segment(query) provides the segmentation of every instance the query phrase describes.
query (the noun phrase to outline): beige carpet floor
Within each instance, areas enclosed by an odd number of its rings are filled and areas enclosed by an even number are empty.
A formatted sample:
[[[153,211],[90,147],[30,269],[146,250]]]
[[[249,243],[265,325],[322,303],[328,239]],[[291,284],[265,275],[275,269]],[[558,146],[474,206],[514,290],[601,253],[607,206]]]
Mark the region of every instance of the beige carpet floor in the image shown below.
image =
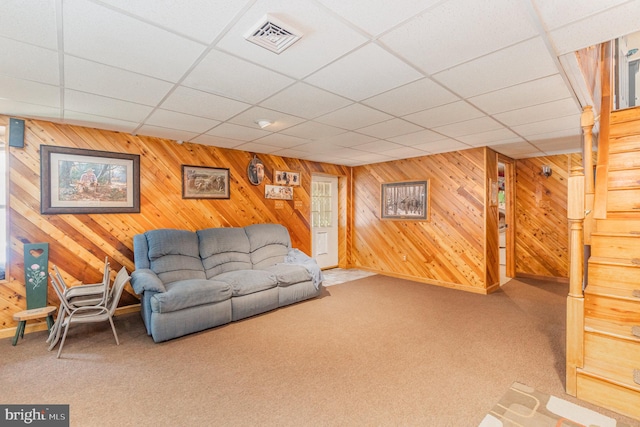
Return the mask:
[[[580,404],[637,427],[640,423],[578,401],[564,394],[564,329],[567,286],[554,283],[512,280],[493,295],[485,296],[376,275],[326,288],[319,298],[157,345],[147,336],[138,313],[120,316],[115,320],[121,344],[116,347],[109,325],[80,326],[70,331],[61,359],[46,350],[45,332],[30,333],[13,348],[9,339],[0,340],[0,381],[3,404],[70,404],[71,426],[477,426],[514,381]]]

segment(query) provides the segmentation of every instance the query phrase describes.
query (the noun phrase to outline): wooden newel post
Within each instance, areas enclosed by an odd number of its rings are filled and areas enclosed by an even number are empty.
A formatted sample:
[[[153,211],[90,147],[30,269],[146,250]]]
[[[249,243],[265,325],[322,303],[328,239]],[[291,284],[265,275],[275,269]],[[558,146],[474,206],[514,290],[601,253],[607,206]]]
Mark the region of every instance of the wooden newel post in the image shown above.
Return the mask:
[[[583,167],[577,167],[572,169],[568,184],[568,217],[570,228],[570,258],[569,272],[570,288],[567,300],[566,349],[566,386],[568,394],[576,396],[577,390],[577,369],[583,367],[584,361],[584,314],[583,279],[584,253],[583,249],[584,243],[583,224],[585,216],[585,179]]]

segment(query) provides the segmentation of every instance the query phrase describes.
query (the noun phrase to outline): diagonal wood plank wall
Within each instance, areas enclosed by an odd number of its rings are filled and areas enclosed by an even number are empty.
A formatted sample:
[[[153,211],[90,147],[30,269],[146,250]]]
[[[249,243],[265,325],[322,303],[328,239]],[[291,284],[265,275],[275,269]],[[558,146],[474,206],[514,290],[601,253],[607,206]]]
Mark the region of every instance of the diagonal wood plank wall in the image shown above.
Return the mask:
[[[103,260],[108,254],[115,269],[123,266],[133,270],[132,238],[134,234],[161,227],[192,229],[222,226],[240,226],[261,222],[280,222],[290,229],[293,245],[310,254],[309,197],[311,173],[340,176],[340,266],[362,268],[395,276],[482,293],[492,292],[498,280],[497,251],[497,209],[489,205],[490,180],[497,177],[495,154],[491,149],[482,148],[351,168],[275,156],[259,155],[266,168],[265,183],[269,183],[274,169],[300,171],[303,186],[295,189],[295,199],[303,204],[296,210],[293,202],[285,202],[282,209],[275,209],[276,201],[264,199],[264,185],[252,186],[246,178],[246,167],[253,153],[191,144],[179,145],[172,141],[79,127],[26,120],[25,148],[9,149],[10,280],[0,283],[0,331],[15,326],[11,314],[24,308],[23,244],[33,242],[50,242],[51,262],[61,267],[68,281],[98,281]],[[141,154],[141,213],[101,215],[40,215],[40,167],[39,148],[42,144]],[[516,166],[516,271],[518,275],[566,278],[568,269],[568,235],[566,219],[566,179],[571,162],[579,162],[579,155],[561,156],[517,160]],[[430,180],[431,222],[379,220],[380,183],[422,179]],[[231,200],[185,200],[181,198],[181,164],[228,167],[231,173]],[[539,173],[542,163],[551,163],[555,173],[548,180]],[[121,305],[136,304],[138,299],[129,288]],[[50,303],[56,303],[50,291]]]
[[[520,276],[551,277],[569,280],[569,233],[567,215],[567,182],[571,167],[581,163],[581,154],[572,154],[520,159],[516,162],[516,243],[515,247],[516,267],[516,274]],[[552,166],[552,175],[548,178],[541,174],[543,164]]]
[[[457,152],[447,153],[399,161],[354,167],[354,232],[352,258],[354,266],[419,281],[484,293],[491,284],[486,280],[497,280],[497,249],[494,256],[495,264],[489,267],[491,272],[487,273],[485,250],[485,224],[486,170],[485,147]],[[380,187],[381,183],[429,179],[430,221],[380,220]],[[494,152],[493,157],[494,179],[498,177]],[[497,246],[498,235],[496,230],[492,245]],[[496,209],[493,213],[496,226],[498,222]]]
[[[347,201],[350,171],[347,167],[266,155],[257,155],[265,166],[265,181],[256,187],[248,182],[246,170],[253,153],[187,143],[180,145],[173,141],[39,121],[25,120],[25,148],[9,148],[9,210],[10,220],[8,270],[10,277],[0,284],[0,330],[15,327],[12,314],[25,308],[23,245],[27,243],[46,242],[50,243],[50,263],[58,266],[69,283],[91,283],[99,281],[105,256],[109,257],[115,271],[124,265],[129,271],[133,270],[133,236],[150,229],[165,228],[197,229],[211,227],[228,227],[269,222],[281,223],[288,227],[293,245],[310,254],[311,247],[310,216],[310,184],[312,172],[340,176],[340,208],[343,214],[339,230],[341,237],[340,266],[345,267],[347,262],[348,222],[344,219],[349,208]],[[137,154],[141,154],[141,214],[40,215],[40,160],[39,149],[41,144]],[[181,199],[181,168],[183,164],[230,168],[230,200],[207,200]],[[302,186],[294,189],[294,201],[283,201],[282,209],[276,208],[276,201],[264,198],[264,185],[271,183],[272,172],[276,170],[300,171]],[[139,300],[129,287],[120,305],[136,304]],[[49,303],[58,305],[53,291],[49,289]],[[295,206],[295,201],[302,202],[298,210]]]

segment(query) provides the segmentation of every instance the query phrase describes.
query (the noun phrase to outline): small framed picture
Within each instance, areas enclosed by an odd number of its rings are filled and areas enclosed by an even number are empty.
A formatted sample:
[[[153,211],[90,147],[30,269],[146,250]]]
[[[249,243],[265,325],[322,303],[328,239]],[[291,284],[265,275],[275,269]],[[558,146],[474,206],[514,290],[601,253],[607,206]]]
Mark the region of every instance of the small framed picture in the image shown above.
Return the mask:
[[[278,185],[291,186],[301,186],[300,177],[300,172],[285,171],[275,170],[273,178],[274,184]]]
[[[182,199],[230,199],[229,168],[223,168],[183,165],[182,168]]]
[[[293,187],[289,186],[271,185],[265,185],[265,199],[289,200],[293,200]]]
[[[420,220],[430,220],[429,215],[428,180],[424,181],[401,182],[385,183],[381,184],[381,219]]]

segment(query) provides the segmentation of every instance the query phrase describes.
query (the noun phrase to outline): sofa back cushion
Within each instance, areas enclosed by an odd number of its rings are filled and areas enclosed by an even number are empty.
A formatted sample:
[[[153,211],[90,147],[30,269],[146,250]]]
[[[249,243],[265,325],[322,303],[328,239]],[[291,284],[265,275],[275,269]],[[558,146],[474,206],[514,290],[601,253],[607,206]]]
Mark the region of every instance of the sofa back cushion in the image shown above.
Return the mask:
[[[245,231],[249,241],[250,245],[251,262],[254,269],[262,269],[283,262],[285,257],[291,247],[290,237],[287,228],[279,224],[256,224],[245,227]]]
[[[243,228],[210,228],[197,231],[197,235],[199,240],[199,255],[202,259],[203,264],[207,278],[211,278],[225,272],[239,270],[252,269],[250,254],[250,245],[246,234]]]
[[[199,253],[197,233],[185,230],[168,229],[158,229],[145,232],[146,243],[148,250],[146,255],[149,262],[149,268],[157,274],[162,282],[166,284],[180,280],[205,278],[205,271]]]

